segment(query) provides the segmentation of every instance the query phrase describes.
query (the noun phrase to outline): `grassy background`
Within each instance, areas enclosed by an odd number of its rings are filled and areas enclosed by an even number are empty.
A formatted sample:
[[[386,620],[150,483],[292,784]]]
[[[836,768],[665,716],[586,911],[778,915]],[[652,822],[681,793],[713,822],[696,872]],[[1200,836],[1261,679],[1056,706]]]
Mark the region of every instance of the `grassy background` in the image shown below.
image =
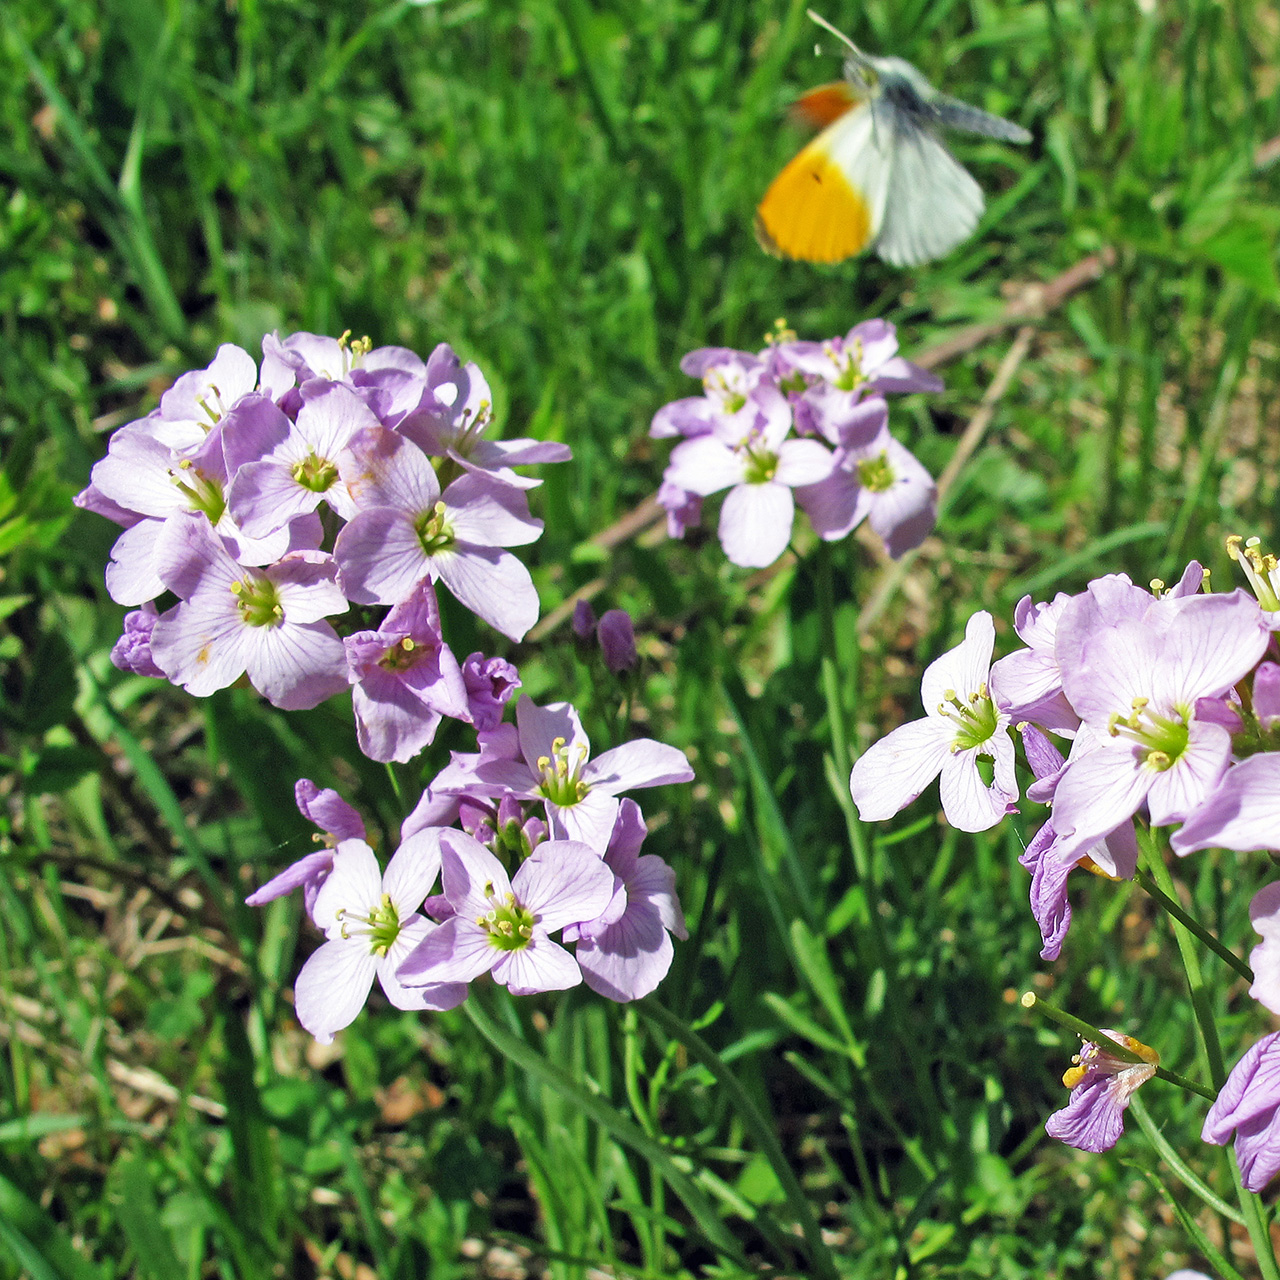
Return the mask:
[[[780,1139],[842,1276],[1148,1277],[1192,1261],[1168,1200],[1137,1172],[1138,1137],[1097,1159],[1048,1143],[1041,1129],[1072,1047],[1013,1003],[1029,983],[1085,1017],[1135,1032],[1188,1073],[1204,1070],[1162,922],[1128,886],[1083,885],[1065,959],[1043,966],[1016,858],[1036,813],[974,839],[939,826],[930,795],[885,827],[847,827],[839,798],[845,735],[859,746],[917,711],[918,673],[980,605],[1007,619],[1019,595],[1077,588],[1099,570],[1171,578],[1195,554],[1229,583],[1224,534],[1274,534],[1277,497],[1276,168],[1280,10],[1248,0],[885,1],[827,11],[870,51],[905,56],[948,91],[1031,127],[1031,148],[955,140],[990,196],[981,231],[944,262],[904,274],[869,260],[824,269],[768,259],[751,239],[751,208],[800,137],[784,120],[787,103],[838,68],[798,3],[404,2],[13,0],[0,18],[0,639],[4,809],[0,816],[0,1276],[199,1276],[739,1275],[744,1261],[812,1275],[772,1168],[729,1091],[647,1016],[578,993],[513,1002],[491,988],[473,998],[545,1073],[509,1065],[462,1013],[420,1019],[376,1005],[325,1051],[296,1027],[288,988],[315,939],[290,901],[250,913],[242,895],[309,845],[290,795],[299,775],[342,789],[392,848],[400,817],[465,733],[448,732],[394,781],[359,757],[345,704],[287,717],[238,689],[201,701],[109,666],[121,613],[101,587],[114,527],[69,507],[112,428],[148,410],[171,379],[230,339],[256,351],[264,329],[362,333],[423,351],[446,339],[489,374],[505,430],[566,440],[575,453],[534,496],[548,530],[529,555],[546,612],[601,576],[600,607],[629,607],[641,629],[644,696],[623,726],[617,688],[574,656],[561,630],[512,652],[535,699],[573,698],[598,741],[645,731],[689,750],[699,782],[650,796],[651,846],[673,862],[693,932],[659,998],[702,1028]],[[854,623],[880,568],[856,539],[761,580],[729,567],[714,542],[627,541],[607,555],[588,540],[655,489],[667,451],[644,435],[656,407],[691,390],[677,359],[698,344],[754,345],[780,315],[805,337],[829,336],[872,314],[896,321],[907,353],[1000,312],[1016,285],[1050,277],[1105,245],[1115,266],[1046,320],[908,581],[864,641]],[[939,472],[1009,345],[998,337],[945,368],[946,393],[895,405],[894,429]],[[1236,946],[1248,946],[1247,900],[1266,870],[1196,858],[1176,868],[1204,918]],[[1146,1100],[1176,1145],[1194,1146],[1204,1107],[1156,1083]],[[1228,1044],[1264,1029],[1256,1006],[1222,984]],[[456,651],[500,646],[459,610],[445,607]],[[605,1111],[600,1125],[558,1087],[574,1081]],[[640,1130],[661,1145],[645,1157],[620,1136]]]

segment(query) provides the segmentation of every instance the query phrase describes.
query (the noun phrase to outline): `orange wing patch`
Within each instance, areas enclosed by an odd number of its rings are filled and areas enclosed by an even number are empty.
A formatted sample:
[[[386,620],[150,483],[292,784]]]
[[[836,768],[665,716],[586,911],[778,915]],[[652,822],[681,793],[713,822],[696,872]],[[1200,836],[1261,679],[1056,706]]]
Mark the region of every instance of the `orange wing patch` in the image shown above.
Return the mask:
[[[776,255],[813,262],[837,263],[861,251],[872,239],[872,214],[867,202],[829,155],[824,137],[819,137],[803,149],[776,177],[758,207],[755,222],[756,235],[765,250]]]
[[[816,128],[824,128],[842,116],[861,100],[846,80],[820,86],[806,93],[795,102],[790,110],[794,119]]]

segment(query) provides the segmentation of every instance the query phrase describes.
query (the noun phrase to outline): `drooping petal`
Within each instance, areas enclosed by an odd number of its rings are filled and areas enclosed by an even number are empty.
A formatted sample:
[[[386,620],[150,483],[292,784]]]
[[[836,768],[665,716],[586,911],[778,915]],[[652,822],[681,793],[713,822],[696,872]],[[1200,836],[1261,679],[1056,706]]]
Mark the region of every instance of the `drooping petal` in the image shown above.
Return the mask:
[[[940,800],[948,822],[957,829],[968,832],[984,831],[1000,822],[1013,808],[1013,796],[996,781],[989,787],[983,781],[977,767],[978,748],[967,751],[948,753],[942,762],[940,773]]]

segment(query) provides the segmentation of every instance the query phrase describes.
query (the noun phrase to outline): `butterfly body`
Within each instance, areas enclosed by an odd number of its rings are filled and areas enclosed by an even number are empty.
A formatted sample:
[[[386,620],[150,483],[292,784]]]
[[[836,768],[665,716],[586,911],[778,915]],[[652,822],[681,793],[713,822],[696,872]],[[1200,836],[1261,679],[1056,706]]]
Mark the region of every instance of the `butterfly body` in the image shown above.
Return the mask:
[[[1028,142],[1031,136],[1022,127],[938,92],[915,67],[900,58],[867,56],[841,36],[854,52],[845,63],[845,81],[811,91],[797,103],[797,115],[825,128],[777,175],[757,209],[756,232],[764,248],[781,256],[816,262],[839,262],[871,246],[890,265],[909,266],[943,256],[973,232],[985,206],[980,187],[940,140],[940,128],[949,127],[1013,142]]]

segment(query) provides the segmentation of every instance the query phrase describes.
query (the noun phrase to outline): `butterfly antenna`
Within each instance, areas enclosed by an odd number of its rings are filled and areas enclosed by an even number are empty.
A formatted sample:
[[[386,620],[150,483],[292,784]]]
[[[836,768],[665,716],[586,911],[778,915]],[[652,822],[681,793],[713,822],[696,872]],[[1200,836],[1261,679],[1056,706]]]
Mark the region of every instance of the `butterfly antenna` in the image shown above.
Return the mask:
[[[861,61],[866,62],[868,58],[849,37],[839,30],[825,18],[810,8],[806,14],[816,23],[828,31],[849,48],[855,57]]]

